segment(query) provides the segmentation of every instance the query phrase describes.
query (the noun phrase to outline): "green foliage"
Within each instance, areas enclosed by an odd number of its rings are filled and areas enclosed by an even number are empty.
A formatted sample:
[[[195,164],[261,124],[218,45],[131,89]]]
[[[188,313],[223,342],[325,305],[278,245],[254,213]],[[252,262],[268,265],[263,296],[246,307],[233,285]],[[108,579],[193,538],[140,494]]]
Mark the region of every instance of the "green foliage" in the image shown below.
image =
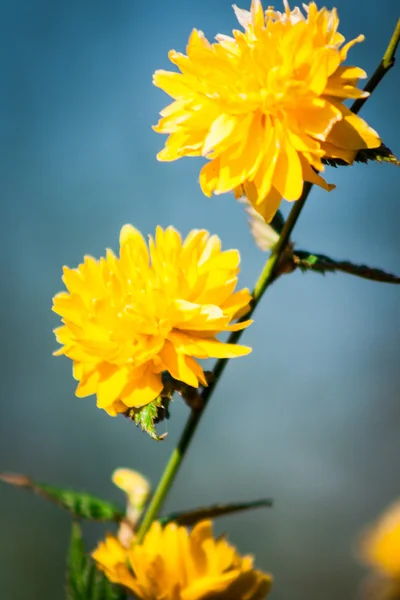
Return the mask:
[[[299,251],[295,250],[294,260],[298,267],[304,271],[310,270],[324,274],[327,272],[341,271],[359,277],[380,282],[400,284],[400,277],[386,272],[380,269],[372,268],[365,265],[359,265],[346,261],[337,261],[321,254],[313,254],[303,251]]]
[[[66,600],[126,600],[126,594],[123,588],[110,583],[103,573],[97,570],[96,566],[86,554],[84,547],[81,529],[79,523],[73,523],[71,539],[67,559],[66,596]]]
[[[86,493],[52,486],[36,482],[23,475],[15,474],[4,474],[0,473],[0,481],[30,490],[51,502],[56,504],[69,512],[75,517],[91,520],[102,521],[113,521],[118,522],[125,516],[119,507],[113,504]]]
[[[224,505],[214,505],[193,510],[194,511],[173,513],[159,519],[162,524],[166,524],[173,521],[185,526],[191,526],[204,519],[211,519],[232,513],[257,508],[271,507],[274,502],[270,499],[263,499],[255,501],[240,503],[232,503]]]
[[[167,434],[165,433],[159,436],[156,431],[155,425],[160,419],[159,415],[160,411],[164,411],[164,406],[165,400],[161,397],[159,397],[143,407],[137,408],[133,408],[128,411],[128,416],[144,431],[153,439],[160,441],[164,439]]]
[[[364,265],[358,265],[348,261],[338,261],[322,254],[311,253],[306,251],[297,250],[290,241],[281,256],[276,269],[276,276],[291,272],[298,268],[304,271],[311,271],[318,272],[322,274],[329,272],[341,271],[351,275],[374,281],[397,284],[400,284],[400,277],[386,272],[380,269],[374,268]],[[251,231],[256,244],[262,251],[272,251],[278,237],[277,230],[273,228],[274,222],[267,224],[248,202],[244,201],[246,206],[246,210],[250,216],[249,221]],[[278,228],[283,216],[278,212]]]
[[[296,256],[299,260],[298,265],[301,268],[305,270],[314,268],[317,269],[318,263],[318,257],[317,255],[309,254],[305,252],[299,251],[300,252],[296,252]]]
[[[366,163],[371,161],[380,162],[380,163],[385,162],[400,166],[400,162],[390,149],[386,145],[382,144],[377,148],[360,150],[357,154],[355,158],[355,162]],[[334,167],[341,166],[349,166],[348,163],[341,159],[336,159],[328,158],[323,160],[324,163]]]
[[[123,518],[123,514],[117,506],[98,498],[90,494],[75,491],[67,489],[63,489],[43,484],[36,485],[41,491],[43,495],[56,502],[74,515],[85,519],[103,521],[119,521]]]
[[[79,524],[73,522],[70,544],[67,559],[67,570],[66,595],[68,600],[79,600],[84,598],[83,593],[83,580],[87,578],[88,572],[88,558],[85,554],[81,530]]]

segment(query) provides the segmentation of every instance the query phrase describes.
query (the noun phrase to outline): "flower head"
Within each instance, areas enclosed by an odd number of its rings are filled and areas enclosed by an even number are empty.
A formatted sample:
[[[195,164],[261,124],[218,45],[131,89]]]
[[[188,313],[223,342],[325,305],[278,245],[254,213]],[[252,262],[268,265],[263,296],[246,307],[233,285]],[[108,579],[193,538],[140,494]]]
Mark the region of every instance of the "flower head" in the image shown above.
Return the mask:
[[[142,475],[138,472],[131,469],[123,468],[117,468],[112,475],[112,482],[126,494],[127,502],[125,519],[121,521],[117,535],[118,539],[124,547],[129,547],[134,536],[134,529],[140,518],[151,490],[149,481]]]
[[[360,539],[357,550],[360,560],[372,569],[364,584],[364,597],[379,600],[398,600],[400,596],[400,503],[398,500],[382,514],[375,523],[368,527]]]
[[[191,386],[208,385],[203,370],[196,358],[229,358],[248,354],[251,348],[222,342],[215,338],[219,332],[245,329],[252,321],[231,322],[248,311],[251,295],[247,289],[235,292],[240,259],[238,250],[221,251],[221,242],[217,236],[210,236],[205,230],[193,230],[183,242],[175,228],[157,228],[155,239],[150,237],[149,249],[140,233],[130,225],[124,225],[120,235],[120,257],[115,256],[111,250],[107,250],[106,257],[97,261],[87,255],[77,269],[64,268],[63,280],[68,290],[55,295],[53,310],[62,317],[64,325],[55,330],[56,338],[63,346],[55,354],[63,354],[72,359],[74,376],[79,382],[76,393],[79,398],[97,393],[97,406],[114,415],[147,404],[158,397],[163,388],[162,372],[169,372],[174,378]]]
[[[125,493],[129,503],[133,508],[142,510],[150,493],[150,483],[145,477],[138,472],[127,468],[118,468],[112,473],[112,482]]]
[[[300,198],[304,181],[315,183],[327,190],[333,189],[316,171],[324,171],[323,158],[340,158],[351,164],[358,150],[380,146],[378,134],[343,104],[345,100],[365,97],[369,95],[356,87],[358,80],[367,76],[361,68],[342,65],[351,46],[363,40],[363,35],[343,45],[344,38],[338,31],[339,22],[336,10],[318,9],[314,2],[304,6],[305,14],[297,7],[291,12],[286,0],[284,13],[274,11],[272,7],[264,11],[260,0],[252,0],[250,12],[234,7],[237,18],[244,31],[233,30],[233,37],[218,34],[216,43],[210,44],[201,31],[193,30],[187,46],[187,56],[175,51],[169,52],[169,58],[179,69],[181,73],[158,70],[154,75],[154,83],[173,98],[174,102],[161,111],[161,118],[154,130],[169,135],[164,149],[157,155],[160,161],[172,161],[184,156],[203,156],[210,159],[200,172],[200,184],[205,195],[219,194],[233,190],[237,196],[245,192],[259,213],[268,221],[273,217],[283,197],[291,202]]]
[[[253,562],[250,556],[241,557],[231,545],[223,538],[213,539],[211,521],[202,521],[196,525],[190,533],[185,528],[171,522],[164,529],[159,522],[154,522],[142,544],[134,544],[127,551],[114,536],[109,536],[98,547],[92,555],[98,566],[112,582],[122,585],[132,592],[141,600],[196,600],[210,599],[217,600],[260,600],[266,596],[271,586],[271,577],[253,568]]]
[[[386,577],[391,578],[396,578],[400,583],[400,502],[398,501],[387,509],[375,524],[368,528],[362,538],[360,545],[360,552],[362,560]]]

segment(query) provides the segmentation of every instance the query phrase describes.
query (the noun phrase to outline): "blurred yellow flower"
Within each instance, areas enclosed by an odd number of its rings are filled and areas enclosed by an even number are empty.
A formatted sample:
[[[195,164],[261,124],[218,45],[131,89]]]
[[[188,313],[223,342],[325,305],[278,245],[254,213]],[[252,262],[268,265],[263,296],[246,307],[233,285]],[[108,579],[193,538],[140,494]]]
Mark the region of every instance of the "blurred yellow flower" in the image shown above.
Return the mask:
[[[205,195],[219,194],[234,190],[237,197],[245,192],[258,212],[269,222],[283,199],[295,202],[301,195],[304,181],[315,183],[327,190],[334,188],[315,172],[324,170],[323,158],[340,158],[351,164],[358,150],[379,147],[380,141],[377,133],[343,104],[345,100],[365,97],[369,95],[356,87],[358,80],[367,76],[361,68],[341,65],[351,47],[364,39],[361,35],[343,46],[344,38],[337,30],[339,22],[336,10],[318,9],[314,2],[304,6],[305,14],[298,8],[291,11],[286,0],[284,14],[270,8],[264,11],[260,0],[252,0],[250,12],[234,7],[237,18],[244,31],[233,30],[233,37],[216,35],[217,43],[210,44],[202,32],[194,29],[187,45],[187,56],[172,50],[168,56],[181,72],[155,71],[154,83],[173,98],[174,102],[161,111],[161,118],[154,130],[169,135],[165,148],[157,155],[160,161],[172,161],[184,156],[203,156],[211,159],[200,171],[200,185]]]
[[[400,580],[400,502],[396,502],[386,510],[376,523],[369,527],[362,537],[359,547],[360,556],[364,562],[383,575],[389,578],[396,578]]]
[[[357,546],[357,553],[360,560],[371,568],[371,572],[364,583],[363,588],[363,597],[372,600],[400,600],[400,501],[397,501],[386,510],[362,535]]]
[[[125,549],[114,536],[109,535],[105,542],[101,542],[92,555],[98,566],[111,581],[124,586],[142,600],[230,600],[260,600],[266,597],[270,589],[272,580],[270,576],[253,568],[253,562],[250,556],[241,557],[231,545],[223,538],[213,539],[211,521],[202,521],[196,525],[190,533],[184,528],[172,523],[163,528],[159,522],[154,522],[142,544],[133,544],[129,550]]]
[[[176,379],[194,387],[207,384],[203,370],[195,358],[230,358],[244,355],[252,351],[248,347],[224,343],[215,338],[219,332],[244,329],[252,322],[231,323],[248,311],[251,296],[247,288],[235,293],[240,257],[238,250],[221,251],[220,239],[203,230],[193,230],[183,242],[179,233],[172,226],[164,230],[157,226],[155,238],[150,237],[149,250],[140,232],[130,225],[124,225],[120,235],[120,256],[116,257],[111,250],[107,250],[106,257],[99,260],[86,256],[77,269],[64,268],[63,280],[68,290],[55,295],[53,310],[62,317],[63,326],[55,330],[57,341],[64,346],[54,353],[72,358],[74,377],[80,382],[75,395],[82,397],[97,393],[97,406],[113,416],[131,408],[145,405],[158,397],[163,388],[162,372],[167,371]]]
[[[126,468],[117,468],[112,475],[112,480],[115,485],[123,491],[124,491],[127,497],[129,505],[133,508],[138,510],[142,510],[147,500],[150,493],[150,484],[147,478],[146,478],[137,471]]]

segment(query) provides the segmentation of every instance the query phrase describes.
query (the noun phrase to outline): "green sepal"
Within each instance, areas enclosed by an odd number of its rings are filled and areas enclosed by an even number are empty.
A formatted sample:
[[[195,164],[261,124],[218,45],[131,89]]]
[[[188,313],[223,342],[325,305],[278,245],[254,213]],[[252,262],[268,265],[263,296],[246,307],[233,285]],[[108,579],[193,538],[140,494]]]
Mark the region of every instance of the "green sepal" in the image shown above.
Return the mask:
[[[258,508],[272,507],[273,503],[272,499],[261,499],[261,500],[239,503],[232,503],[224,505],[213,505],[208,507],[204,507],[190,511],[173,513],[160,518],[159,521],[164,525],[172,521],[184,526],[191,526],[204,519],[211,519],[237,512]]]
[[[155,426],[160,419],[160,411],[165,412],[165,407],[169,399],[165,399],[160,396],[148,404],[142,407],[129,409],[127,416],[132,420],[153,439],[160,441],[164,439],[167,434],[165,433],[160,436],[157,434]]]
[[[400,162],[390,149],[386,145],[382,144],[379,148],[363,149],[357,152],[355,159],[355,162],[366,163],[373,161],[382,163],[383,162],[394,164],[396,166],[400,166]],[[322,162],[331,166],[337,167],[340,166],[348,166],[350,164],[341,159],[331,158],[323,158]]]
[[[73,523],[72,531],[67,560],[66,593],[66,600],[126,600],[127,597],[124,589],[109,582],[105,575],[97,569],[90,557],[86,555],[83,541],[81,528],[78,523]]]
[[[314,254],[304,251],[294,250],[294,259],[295,263],[301,270],[306,271],[310,270],[324,274],[327,272],[333,272],[338,271],[366,279],[380,282],[400,284],[400,277],[386,272],[380,269],[372,268],[365,265],[359,265],[346,261],[337,261],[321,254]]]
[[[46,484],[36,482],[23,475],[0,473],[0,481],[19,487],[31,490],[38,495],[66,510],[74,516],[79,518],[98,521],[111,521],[118,522],[123,519],[124,514],[118,506],[103,500],[90,494],[69,489],[60,488]]]
[[[164,372],[162,376],[164,388],[161,393],[161,397],[163,398],[163,407],[167,402],[166,406],[168,410],[168,404],[175,392],[179,394],[188,406],[193,410],[201,410],[203,406],[203,401],[201,389],[204,386],[197,387],[193,387],[172,377],[169,373]],[[213,382],[215,377],[212,371],[204,371],[204,375],[208,385]],[[167,413],[167,418],[170,416]]]

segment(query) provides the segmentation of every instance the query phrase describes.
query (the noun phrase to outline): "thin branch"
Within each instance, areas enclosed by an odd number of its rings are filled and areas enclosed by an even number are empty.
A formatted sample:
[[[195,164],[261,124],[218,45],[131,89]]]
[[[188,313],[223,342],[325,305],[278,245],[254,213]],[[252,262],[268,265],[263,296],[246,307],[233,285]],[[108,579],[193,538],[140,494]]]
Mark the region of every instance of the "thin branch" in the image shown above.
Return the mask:
[[[365,91],[372,93],[389,70],[395,65],[395,55],[400,39],[400,18],[397,23],[396,27],[390,40],[381,62],[380,63],[374,73],[368,81],[364,88]],[[356,100],[351,107],[352,112],[357,114],[368,98],[361,98]]]
[[[348,261],[336,261],[327,256],[320,254],[312,254],[308,252],[295,250],[293,259],[296,265],[301,269],[306,271],[309,270],[322,273],[340,271],[355,276],[374,281],[396,284],[400,284],[400,277],[377,268],[372,268],[365,265],[358,265]]]

